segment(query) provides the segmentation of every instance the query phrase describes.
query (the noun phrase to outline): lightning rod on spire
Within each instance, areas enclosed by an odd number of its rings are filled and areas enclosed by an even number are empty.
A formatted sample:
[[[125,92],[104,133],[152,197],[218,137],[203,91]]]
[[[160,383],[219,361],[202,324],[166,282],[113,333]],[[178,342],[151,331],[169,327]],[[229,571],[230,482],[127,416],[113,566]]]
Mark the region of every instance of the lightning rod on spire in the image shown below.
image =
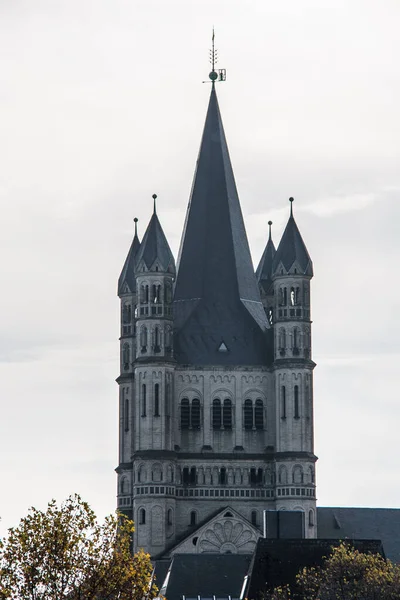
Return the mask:
[[[218,81],[226,81],[226,69],[216,69],[215,66],[218,60],[218,50],[215,49],[215,32],[213,26],[212,35],[212,47],[209,53],[209,58],[211,65],[212,70],[209,74],[209,78],[213,85]],[[204,84],[209,82],[203,81]]]

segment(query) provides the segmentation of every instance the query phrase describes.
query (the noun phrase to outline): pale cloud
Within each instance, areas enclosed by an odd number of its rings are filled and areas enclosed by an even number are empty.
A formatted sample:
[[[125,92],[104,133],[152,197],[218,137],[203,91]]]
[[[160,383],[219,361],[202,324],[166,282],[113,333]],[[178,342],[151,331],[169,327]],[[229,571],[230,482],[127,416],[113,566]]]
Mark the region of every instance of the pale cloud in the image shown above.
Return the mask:
[[[301,207],[301,211],[309,212],[321,217],[328,217],[337,213],[344,213],[361,210],[377,201],[377,195],[373,193],[362,193],[356,194],[328,197],[329,198],[321,198],[310,204],[307,204]]]

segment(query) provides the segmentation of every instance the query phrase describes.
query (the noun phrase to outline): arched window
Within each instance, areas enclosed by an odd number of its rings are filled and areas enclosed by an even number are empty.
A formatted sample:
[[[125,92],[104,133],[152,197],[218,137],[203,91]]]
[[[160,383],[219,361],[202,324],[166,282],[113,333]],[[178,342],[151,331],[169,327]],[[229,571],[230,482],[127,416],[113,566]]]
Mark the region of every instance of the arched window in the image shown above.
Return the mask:
[[[131,305],[129,304],[124,304],[123,309],[123,314],[122,316],[123,324],[130,324],[131,322]]]
[[[278,480],[279,484],[287,484],[288,482],[287,469],[285,465],[281,465],[279,468],[278,476]]]
[[[253,404],[251,400],[250,399],[246,399],[244,405],[244,428],[247,430],[251,430],[253,427]]]
[[[164,300],[166,304],[170,304],[172,300],[172,291],[171,284],[168,282],[165,283],[164,292]]]
[[[160,416],[159,405],[159,385],[157,382],[154,386],[154,416]]]
[[[196,526],[197,516],[195,511],[191,511],[190,516],[190,525],[192,526]]]
[[[156,304],[160,302],[161,300],[161,286],[158,284],[154,284],[152,287],[152,302]]]
[[[257,526],[257,511],[253,510],[251,513],[251,521],[252,525]]]
[[[146,403],[147,399],[146,396],[147,392],[146,388],[146,384],[142,384],[142,417],[146,417]]]
[[[222,424],[221,411],[221,403],[220,399],[215,399],[213,400],[212,411],[212,423],[213,429],[220,429]]]
[[[140,335],[140,339],[141,351],[142,353],[147,351],[147,327],[143,326],[141,329]]]
[[[299,409],[299,389],[298,385],[295,385],[294,388],[294,418],[296,419],[300,418]]]
[[[224,400],[223,409],[223,425],[224,429],[232,429],[232,403],[230,399],[226,399]]]
[[[160,352],[160,346],[161,342],[160,339],[160,330],[158,326],[156,326],[154,330],[154,352],[156,353]]]
[[[254,417],[255,427],[256,429],[260,430],[264,428],[264,408],[263,403],[261,399],[257,399],[255,402],[255,413]]]
[[[286,332],[284,328],[280,328],[279,331],[279,351],[281,355],[284,355],[285,354],[286,344]]]
[[[123,369],[126,370],[124,371],[129,370],[130,364],[130,349],[129,344],[125,343],[123,346],[123,361],[122,359],[123,365]]]
[[[172,334],[170,326],[167,326],[165,332],[165,349],[168,353],[171,349],[172,345]]]
[[[188,398],[183,398],[181,402],[181,429],[189,429],[190,423],[190,409],[189,402]]]
[[[286,419],[286,388],[283,384],[281,387],[281,417],[284,419]]]
[[[127,398],[125,398],[124,403],[124,428],[125,432],[129,431],[129,399]]]
[[[192,429],[200,429],[200,400],[198,399],[193,399],[191,405],[191,425]]]
[[[139,511],[139,524],[142,525],[146,523],[146,512],[144,508],[141,508]]]
[[[314,514],[313,510],[310,509],[308,515],[309,522],[309,526],[312,527],[314,526]]]
[[[298,327],[294,327],[293,330],[293,354],[298,355],[299,353],[299,338],[300,336]]]
[[[220,475],[219,480],[220,478],[220,484],[224,485],[225,484],[227,483],[226,470],[226,468],[225,467],[221,467],[220,471]]]
[[[128,489],[127,488],[127,481],[126,477],[124,477],[121,479],[120,486],[120,493],[123,494],[127,493]]]
[[[279,290],[279,305],[284,306],[288,305],[287,304],[287,288],[285,287],[281,287]]]
[[[302,484],[303,482],[303,471],[301,466],[298,465],[293,468],[292,478],[294,484]]]
[[[173,522],[173,520],[172,522],[173,516],[172,509],[168,509],[167,514],[167,524],[168,526],[172,526]]]
[[[310,466],[309,469],[309,482],[313,484],[314,482],[314,470],[312,466]]]
[[[299,287],[297,286],[292,286],[290,292],[290,304],[293,306],[295,306],[299,304],[300,297],[299,294]]]

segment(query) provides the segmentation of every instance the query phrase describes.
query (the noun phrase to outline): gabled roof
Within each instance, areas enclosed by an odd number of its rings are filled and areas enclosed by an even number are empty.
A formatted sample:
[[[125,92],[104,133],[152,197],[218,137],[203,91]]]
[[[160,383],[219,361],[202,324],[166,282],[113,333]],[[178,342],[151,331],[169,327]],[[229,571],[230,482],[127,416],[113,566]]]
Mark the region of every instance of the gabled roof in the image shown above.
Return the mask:
[[[162,558],[176,554],[197,553],[209,552],[214,553],[224,552],[226,550],[225,546],[229,546],[229,549],[235,548],[236,552],[240,554],[251,554],[255,547],[257,539],[261,536],[261,531],[238,512],[230,506],[226,506],[218,509],[195,527],[185,534],[162,554]]]
[[[125,293],[134,293],[136,289],[135,269],[136,261],[136,257],[140,247],[140,242],[137,233],[137,219],[135,219],[135,232],[133,240],[118,281],[118,295],[120,296]],[[126,286],[128,289],[127,291]]]
[[[177,329],[175,348],[177,362],[188,364],[219,364],[224,365],[247,364],[266,364],[266,349],[265,332],[269,326],[263,309],[251,259],[249,247],[215,89],[213,84],[210,98],[179,255],[174,301],[175,322]],[[228,352],[218,352],[222,342],[227,346]]]
[[[313,277],[313,268],[311,259],[293,216],[292,207],[293,198],[290,198],[291,204],[291,213],[286,227],[274,258],[273,265],[273,272],[275,275],[282,266],[287,273],[291,272],[292,268],[295,264],[295,268],[300,269],[300,274],[305,274]]]
[[[276,252],[274,244],[272,240],[271,232],[271,228],[272,222],[270,221],[268,222],[269,228],[269,238],[267,244],[265,248],[259,264],[256,271],[256,278],[259,283],[263,288],[266,293],[271,286],[272,280],[272,274],[273,262]]]
[[[165,597],[169,600],[179,600],[183,597],[193,600],[200,598],[211,600],[212,598],[227,599],[238,599],[243,585],[244,578],[248,570],[252,555],[212,554],[179,554],[174,556],[167,575],[163,583],[159,577],[157,583],[160,588],[160,596]]]
[[[148,270],[152,269],[156,261],[161,270],[167,272],[175,272],[175,261],[155,210],[154,211],[142,240],[139,251],[136,258],[136,265],[144,264]]]
[[[386,557],[396,563],[400,563],[400,509],[378,508],[324,507],[317,507],[318,538],[334,538],[342,540],[349,538],[366,539],[374,539],[381,540]]]

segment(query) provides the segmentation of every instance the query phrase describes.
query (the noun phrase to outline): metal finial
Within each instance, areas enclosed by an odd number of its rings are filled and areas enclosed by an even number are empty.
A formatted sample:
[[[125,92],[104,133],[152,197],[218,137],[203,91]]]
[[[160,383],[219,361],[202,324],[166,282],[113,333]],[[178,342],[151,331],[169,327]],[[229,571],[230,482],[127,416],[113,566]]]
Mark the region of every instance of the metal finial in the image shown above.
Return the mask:
[[[215,36],[214,26],[213,28],[212,33],[212,47],[209,53],[209,58],[211,65],[212,70],[209,74],[209,78],[211,81],[213,86],[216,81],[226,81],[226,69],[218,69],[216,70],[215,66],[218,61],[218,52],[215,48],[215,42],[214,44]],[[207,82],[202,82],[205,83]]]
[[[273,223],[272,221],[268,221],[269,229],[269,239],[271,239],[272,232],[272,228],[271,227]]]
[[[157,195],[155,194],[152,195],[153,201],[153,211],[155,215],[156,213],[156,203]]]
[[[137,228],[138,218],[136,217],[133,219],[135,224],[134,226],[135,228],[135,236],[137,236]]]
[[[292,197],[289,198],[290,206],[290,216],[293,217],[293,206],[294,198]]]

